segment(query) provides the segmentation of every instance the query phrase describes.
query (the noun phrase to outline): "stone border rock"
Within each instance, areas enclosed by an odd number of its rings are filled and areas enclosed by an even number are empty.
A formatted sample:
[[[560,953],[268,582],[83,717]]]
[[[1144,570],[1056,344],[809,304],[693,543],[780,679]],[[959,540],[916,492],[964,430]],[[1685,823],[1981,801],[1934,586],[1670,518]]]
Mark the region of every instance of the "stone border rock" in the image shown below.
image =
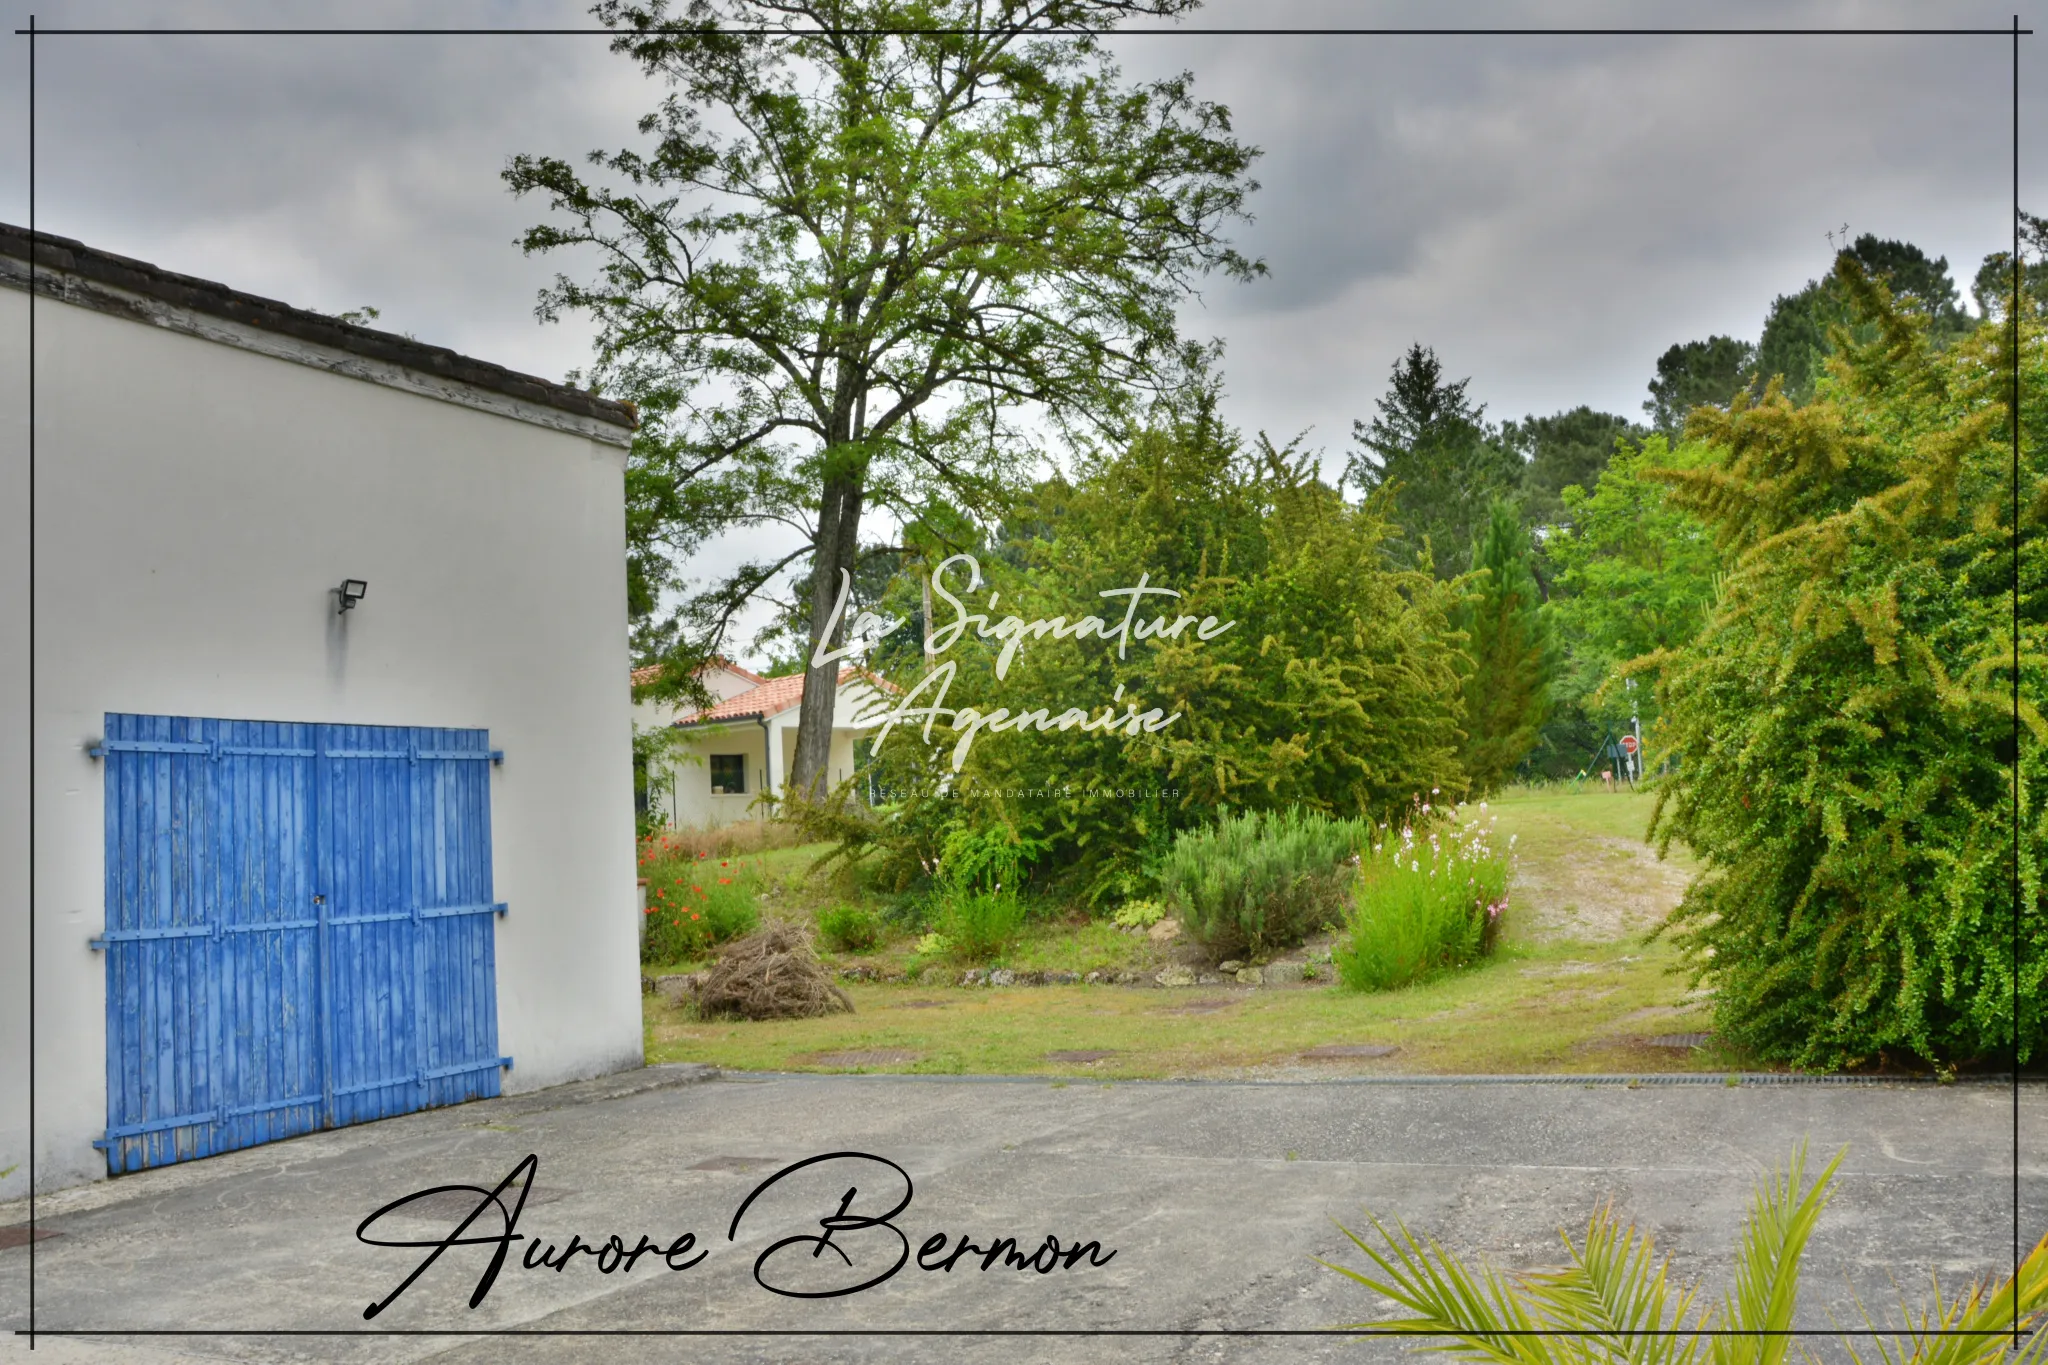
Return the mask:
[[[1299,960],[1287,960],[1252,966],[1228,961],[1209,971],[1185,964],[1173,964],[1154,971],[1100,969],[1083,973],[1061,970],[1024,970],[1001,968],[968,968],[955,975],[932,967],[915,972],[895,971],[865,962],[837,968],[838,980],[850,982],[972,987],[1025,987],[1080,984],[1172,989],[1233,984],[1256,986],[1320,985],[1335,979],[1328,967],[1329,954],[1321,953]],[[656,980],[643,979],[643,988],[676,998],[694,990],[695,977],[664,976]]]

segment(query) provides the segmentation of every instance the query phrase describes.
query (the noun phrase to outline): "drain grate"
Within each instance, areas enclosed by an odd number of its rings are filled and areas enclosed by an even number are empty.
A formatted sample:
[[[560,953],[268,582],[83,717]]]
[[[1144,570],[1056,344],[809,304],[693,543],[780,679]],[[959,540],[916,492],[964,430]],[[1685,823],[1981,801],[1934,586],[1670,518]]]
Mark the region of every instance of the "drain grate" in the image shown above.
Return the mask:
[[[1045,1060],[1064,1063],[1091,1063],[1100,1061],[1117,1055],[1114,1050],[1067,1050],[1044,1053]]]
[[[1239,1003],[1235,998],[1223,997],[1193,1001],[1166,1009],[1164,1012],[1176,1015],[1194,1015],[1218,1012]]]
[[[1707,1045],[1713,1041],[1715,1035],[1710,1032],[1689,1032],[1648,1037],[1643,1040],[1645,1045],[1653,1047],[1680,1050],[1696,1049]]]
[[[1376,1044],[1337,1044],[1320,1046],[1300,1053],[1301,1058],[1316,1060],[1356,1058],[1382,1058],[1394,1055],[1400,1050],[1397,1046]]]
[[[28,1245],[31,1240],[29,1224],[0,1226],[0,1250],[9,1249]],[[33,1240],[41,1242],[61,1235],[58,1231],[45,1227],[36,1227]]]
[[[899,1003],[891,1007],[900,1008],[940,1008],[947,1007],[952,1002],[940,1000],[912,1000]]]

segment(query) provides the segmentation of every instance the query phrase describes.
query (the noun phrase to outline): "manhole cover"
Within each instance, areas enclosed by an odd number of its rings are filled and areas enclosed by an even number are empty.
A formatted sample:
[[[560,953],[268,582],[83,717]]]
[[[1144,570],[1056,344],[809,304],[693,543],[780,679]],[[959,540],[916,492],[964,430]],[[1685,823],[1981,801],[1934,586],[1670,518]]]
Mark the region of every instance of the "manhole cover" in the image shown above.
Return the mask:
[[[1693,1032],[1653,1036],[1643,1039],[1646,1045],[1653,1047],[1682,1050],[1689,1050],[1705,1046],[1713,1041],[1714,1035],[1710,1032]]]
[[[732,1155],[718,1155],[691,1165],[688,1169],[702,1171],[742,1173],[775,1163],[779,1158],[760,1156]]]
[[[454,1224],[466,1219],[477,1207],[482,1198],[481,1194],[461,1191],[444,1191],[409,1202],[392,1212],[392,1216],[413,1217]],[[525,1203],[527,1207],[556,1202],[572,1192],[557,1187],[533,1186],[528,1191]],[[503,1198],[509,1208],[517,1197],[517,1189],[508,1189]],[[482,1217],[487,1220],[493,1216],[493,1211],[487,1207]]]
[[[25,1246],[31,1241],[29,1224],[0,1227],[0,1250]],[[58,1231],[45,1227],[37,1227],[33,1240],[42,1241],[61,1235]]]
[[[912,1000],[899,1003],[892,1007],[901,1008],[940,1008],[948,1006],[952,1002],[940,1000]]]
[[[1226,997],[1193,1001],[1166,1009],[1164,1012],[1177,1015],[1188,1015],[1214,1013],[1229,1008],[1238,1002],[1234,999]]]
[[[1337,1044],[1319,1046],[1298,1054],[1304,1059],[1382,1058],[1394,1055],[1400,1050],[1397,1046],[1374,1044]]]
[[[1044,1055],[1046,1060],[1054,1062],[1071,1063],[1091,1063],[1104,1060],[1117,1054],[1112,1050],[1067,1050],[1049,1052]]]
[[[869,1049],[812,1053],[801,1059],[811,1064],[850,1067],[906,1064],[917,1061],[922,1055],[918,1052],[894,1049]]]

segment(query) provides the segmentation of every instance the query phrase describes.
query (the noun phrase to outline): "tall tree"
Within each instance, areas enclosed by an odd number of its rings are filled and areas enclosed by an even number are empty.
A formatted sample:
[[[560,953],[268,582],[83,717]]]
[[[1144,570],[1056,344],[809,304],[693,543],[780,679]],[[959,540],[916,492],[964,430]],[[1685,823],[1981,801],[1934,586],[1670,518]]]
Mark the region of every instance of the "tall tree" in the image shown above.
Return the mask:
[[[809,645],[793,790],[815,796],[826,768],[836,677],[834,606],[860,552],[863,517],[879,508],[909,523],[933,496],[985,516],[998,510],[1030,448],[1018,409],[1049,414],[1055,427],[1120,424],[1133,398],[1181,356],[1174,309],[1196,278],[1214,269],[1245,278],[1263,269],[1228,246],[1222,230],[1241,214],[1255,151],[1231,138],[1228,110],[1192,97],[1190,76],[1126,83],[1098,39],[1127,16],[1178,17],[1197,0],[694,0],[678,13],[664,0],[603,0],[592,11],[619,34],[612,47],[675,88],[639,125],[653,149],[592,154],[593,180],[555,156],[515,156],[504,175],[515,193],[541,192],[561,220],[526,232],[526,251],[588,250],[601,262],[593,282],[561,278],[541,296],[542,317],[583,309],[598,323],[597,381],[642,403],[653,423],[638,457],[676,490],[668,542],[696,547],[715,534],[778,529],[792,548],[749,563],[688,601],[679,636],[699,653],[714,649],[737,613],[790,572],[809,568]]]
[[[1474,598],[1461,610],[1459,621],[1468,635],[1466,650],[1471,666],[1463,687],[1465,731],[1464,763],[1474,794],[1485,794],[1497,788],[1532,749],[1546,716],[1553,659],[1547,624],[1540,612],[1529,537],[1511,501],[1496,498],[1489,506],[1487,523],[1472,551],[1473,569],[1485,571]]]
[[[1781,377],[1785,395],[1796,404],[1811,401],[1827,357],[1834,353],[1836,329],[1850,329],[1863,342],[1875,334],[1870,324],[1860,321],[1837,273],[1810,283],[1802,291],[1774,299],[1757,347],[1756,364],[1763,378]],[[1945,258],[1929,258],[1918,246],[1863,233],[1845,251],[1868,276],[1883,281],[1900,309],[1926,318],[1929,338],[1938,347],[1967,332],[1973,324],[1961,304]]]
[[[1757,355],[1749,343],[1716,334],[1705,340],[1672,345],[1657,361],[1655,376],[1649,385],[1651,398],[1642,405],[1657,430],[1671,437],[1682,431],[1687,415],[1696,407],[1709,405],[1726,408],[1734,394],[1749,386]]]
[[[2048,315],[2048,219],[2021,211],[2018,217],[2023,276],[2020,286],[2023,315],[2038,319]],[[1986,255],[1973,281],[1972,293],[1981,317],[2004,320],[2010,309],[2015,287],[2011,252],[2001,251]]]
[[[1354,421],[1354,450],[1344,480],[1369,494],[1390,487],[1395,520],[1402,533],[1387,546],[1397,558],[1409,560],[1427,544],[1439,577],[1450,578],[1464,571],[1474,537],[1486,523],[1488,504],[1496,497],[1512,495],[1519,490],[1521,463],[1484,421],[1484,405],[1475,405],[1465,396],[1469,378],[1449,382],[1433,349],[1416,343],[1393,365],[1388,389],[1370,422]]]
[[[1565,518],[1562,491],[1568,487],[1593,488],[1620,440],[1639,444],[1646,432],[1624,418],[1582,406],[1569,411],[1502,424],[1501,444],[1522,460],[1523,516],[1530,526],[1555,526]]]
[[[1625,728],[1632,713],[1642,719],[1655,762],[1665,756],[1655,696],[1647,686],[1630,695],[1620,680],[1631,661],[1684,646],[1700,631],[1713,600],[1720,560],[1707,525],[1675,505],[1654,470],[1698,468],[1707,455],[1696,445],[1669,446],[1663,434],[1653,434],[1636,449],[1618,449],[1594,485],[1565,492],[1567,525],[1542,545],[1551,594],[1544,610],[1562,656],[1552,689],[1552,711],[1531,762],[1553,775],[1566,776],[1587,764],[1605,732]]]

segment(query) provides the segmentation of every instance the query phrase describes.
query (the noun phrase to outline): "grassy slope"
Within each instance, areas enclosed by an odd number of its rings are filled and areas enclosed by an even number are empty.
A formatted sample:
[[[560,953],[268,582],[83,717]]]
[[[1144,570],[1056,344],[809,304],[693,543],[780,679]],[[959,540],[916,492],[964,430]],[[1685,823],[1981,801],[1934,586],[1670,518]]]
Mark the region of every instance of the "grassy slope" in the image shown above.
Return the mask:
[[[858,1012],[824,1019],[757,1023],[706,1022],[650,996],[646,1017],[649,1061],[701,1061],[748,1069],[856,1069],[810,1059],[813,1053],[893,1048],[918,1054],[915,1061],[877,1068],[938,1073],[1037,1074],[1113,1078],[1306,1076],[1388,1072],[1475,1073],[1719,1070],[1736,1062],[1713,1048],[1689,1053],[1645,1046],[1643,1037],[1708,1029],[1703,1006],[1689,998],[1669,944],[1643,942],[1643,931],[1671,906],[1690,867],[1679,849],[1661,866],[1640,841],[1651,804],[1647,795],[1591,793],[1514,795],[1489,806],[1501,838],[1515,834],[1518,864],[1508,942],[1499,955],[1477,969],[1381,996],[1352,995],[1329,987],[1152,989],[1076,986],[1001,989],[856,984],[849,987]],[[1009,966],[1076,969],[1145,958],[1151,946],[1097,925],[1078,931],[1045,925],[1009,956]],[[769,855],[788,882],[774,896],[788,908],[844,895],[795,882],[820,849],[792,849]],[[1389,1058],[1310,1063],[1300,1052],[1331,1043],[1379,1043],[1401,1049]],[[1112,1058],[1085,1064],[1050,1062],[1046,1052],[1112,1050]],[[864,960],[896,963],[909,947],[901,940]],[[1229,1001],[1214,1012],[1185,1012],[1186,1005]]]

